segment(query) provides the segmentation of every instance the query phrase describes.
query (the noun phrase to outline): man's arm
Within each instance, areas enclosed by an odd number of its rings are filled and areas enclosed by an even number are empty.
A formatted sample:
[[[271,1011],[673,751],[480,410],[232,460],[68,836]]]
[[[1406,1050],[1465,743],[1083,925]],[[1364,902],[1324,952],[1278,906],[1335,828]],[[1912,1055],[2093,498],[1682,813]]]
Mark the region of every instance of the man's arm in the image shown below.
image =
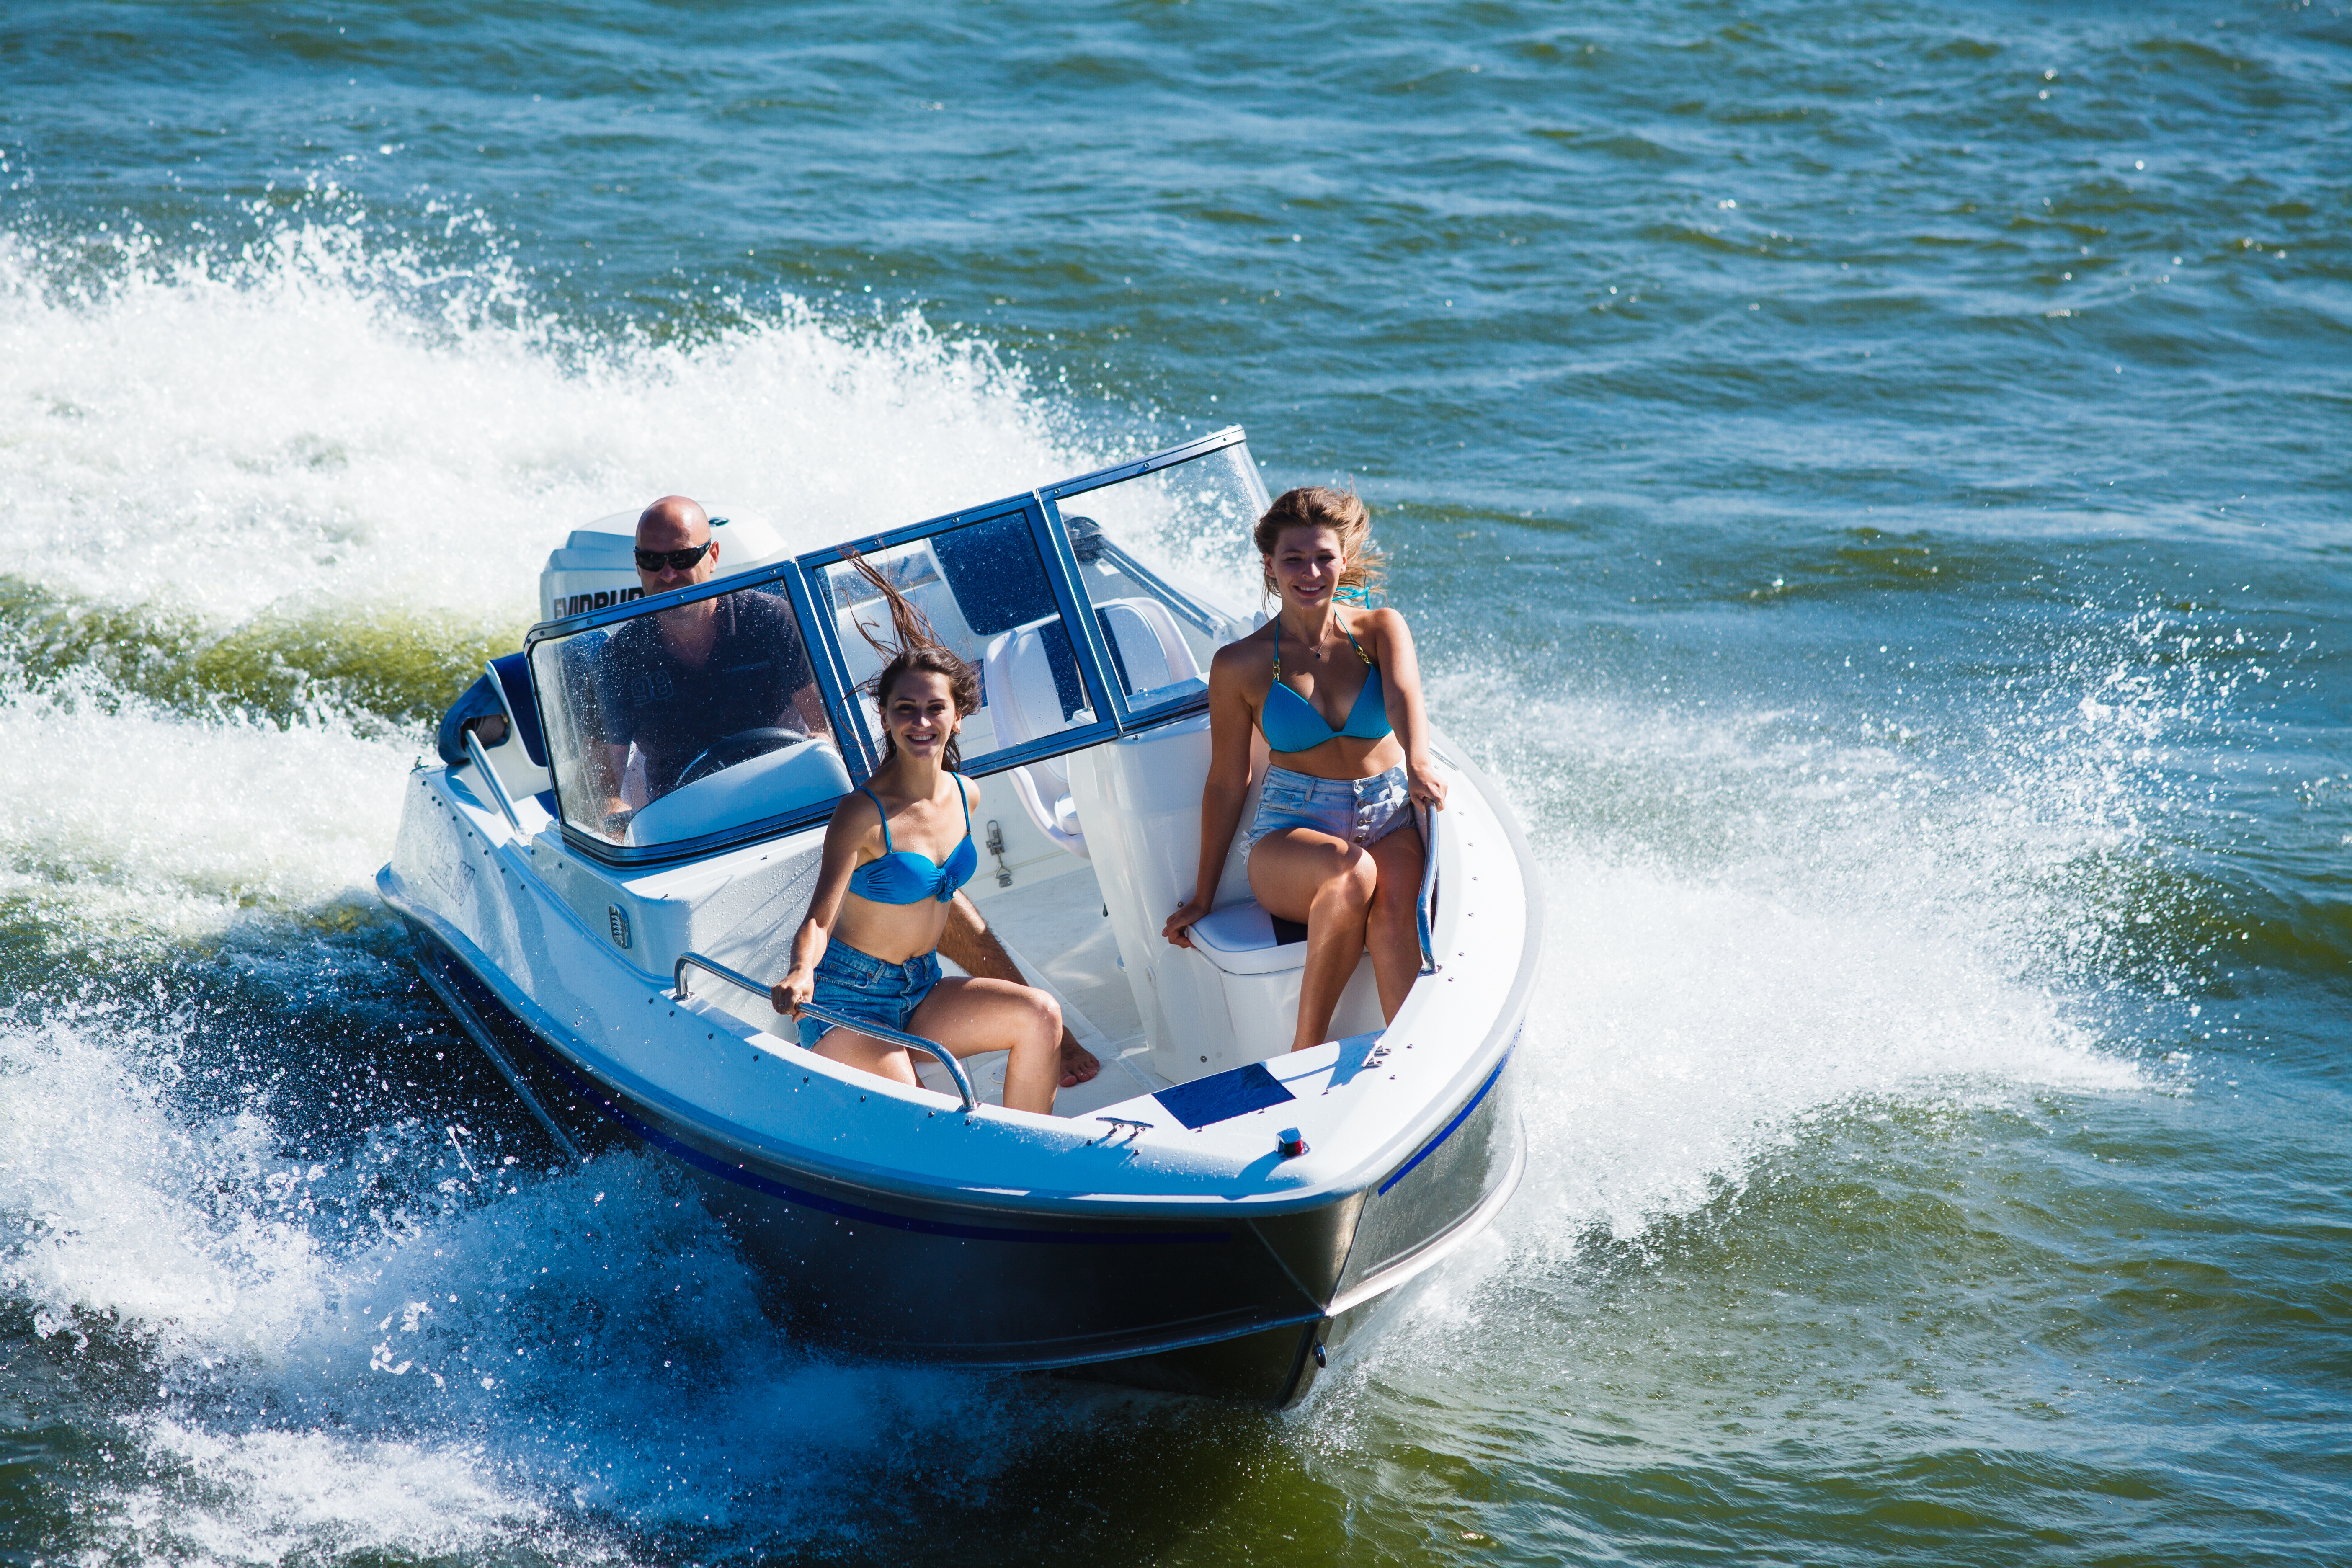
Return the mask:
[[[580,731],[575,751],[591,795],[600,801],[593,825],[619,838],[625,828],[628,808],[622,796],[632,744],[630,715],[622,701],[628,657],[621,639],[636,623],[612,636],[593,633],[569,640],[562,647],[563,700]]]
[[[1017,984],[1029,984],[970,900],[959,890],[950,902],[949,919],[939,943],[939,952],[974,977],[1006,981]],[[1093,1079],[1099,1070],[1099,1061],[1079,1043],[1066,1026],[1061,1036],[1064,1089]]]
[[[625,825],[625,815],[630,810],[623,796],[630,748],[626,744],[592,743],[583,749],[583,761],[588,762],[592,776],[591,788],[604,798],[604,815],[606,824],[614,824],[614,832]]]
[[[821,694],[813,681],[793,693],[792,707],[801,721],[803,732],[815,739],[832,739],[831,729]]]

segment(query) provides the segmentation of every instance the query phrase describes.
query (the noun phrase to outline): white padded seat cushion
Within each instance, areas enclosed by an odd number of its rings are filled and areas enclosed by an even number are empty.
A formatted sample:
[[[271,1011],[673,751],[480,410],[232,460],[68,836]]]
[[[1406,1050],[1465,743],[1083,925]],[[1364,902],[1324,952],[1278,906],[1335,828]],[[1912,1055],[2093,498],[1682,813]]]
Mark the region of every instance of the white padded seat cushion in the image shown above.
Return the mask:
[[[1255,900],[1244,900],[1217,909],[1190,928],[1195,947],[1217,969],[1230,974],[1261,974],[1302,967],[1307,949],[1306,942],[1278,946],[1270,915]]]
[[[1135,600],[1113,600],[1097,607],[1100,623],[1112,640],[1123,664],[1130,694],[1164,689],[1180,679],[1180,672],[1171,667],[1171,661],[1158,626],[1139,610]],[[1180,638],[1171,638],[1180,657],[1189,654]],[[1197,676],[1196,667],[1181,672],[1184,676]],[[1160,620],[1167,620],[1165,610],[1160,610]],[[1183,662],[1192,664],[1188,656]]]

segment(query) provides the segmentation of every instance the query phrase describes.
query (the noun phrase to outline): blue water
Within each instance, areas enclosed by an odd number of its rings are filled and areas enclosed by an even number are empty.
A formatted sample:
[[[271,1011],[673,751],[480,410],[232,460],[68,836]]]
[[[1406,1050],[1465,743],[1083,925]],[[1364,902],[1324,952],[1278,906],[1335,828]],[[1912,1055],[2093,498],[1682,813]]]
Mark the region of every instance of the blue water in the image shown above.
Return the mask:
[[[2350,1561],[2352,746],[2347,432],[2352,429],[2352,10],[2337,5],[18,5],[0,26],[0,1553],[9,1563],[1005,1561],[2294,1563]],[[425,726],[483,655],[516,646],[543,552],[570,527],[679,489],[813,543],[943,510],[1238,421],[1273,484],[1352,481],[1372,502],[1442,722],[1507,784],[1549,877],[1549,964],[1525,1073],[1531,1174],[1495,1235],[1417,1290],[1304,1409],[1278,1416],[1046,1382],[883,1372],[809,1358],[760,1320],[724,1239],[658,1169],[617,1160],[563,1174],[408,969],[370,890]]]

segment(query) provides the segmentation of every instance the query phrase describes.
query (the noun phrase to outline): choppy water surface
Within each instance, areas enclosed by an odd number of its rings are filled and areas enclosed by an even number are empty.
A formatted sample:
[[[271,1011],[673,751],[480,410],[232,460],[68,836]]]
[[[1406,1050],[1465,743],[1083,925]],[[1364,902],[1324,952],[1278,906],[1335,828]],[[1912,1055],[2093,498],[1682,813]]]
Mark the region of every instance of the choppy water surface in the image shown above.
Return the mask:
[[[11,5],[0,46],[0,1558],[16,1563],[1001,1561],[2311,1563],[2352,1540],[2352,1138],[2346,1062],[2352,787],[2346,434],[2352,429],[2352,16],[2339,0],[2143,8],[1659,4],[956,7]],[[1549,872],[1550,966],[1524,1067],[1531,1174],[1496,1233],[1418,1292],[1306,1409],[1280,1417],[1064,1384],[845,1368],[782,1342],[692,1198],[625,1159],[562,1173],[411,975],[370,891],[424,728],[484,653],[515,646],[543,552],[568,527],[677,488],[814,542],[938,510],[1236,419],[1280,485],[1351,477],[1375,502],[1444,724],[1509,784]]]

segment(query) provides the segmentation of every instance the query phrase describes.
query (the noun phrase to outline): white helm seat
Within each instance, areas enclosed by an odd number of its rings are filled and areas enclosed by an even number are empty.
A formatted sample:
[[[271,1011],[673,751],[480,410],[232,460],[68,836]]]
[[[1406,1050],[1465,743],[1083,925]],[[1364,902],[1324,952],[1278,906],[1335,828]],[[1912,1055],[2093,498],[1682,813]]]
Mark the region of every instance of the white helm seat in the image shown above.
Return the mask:
[[[1064,625],[1058,616],[1047,616],[1013,627],[989,642],[983,659],[986,700],[999,745],[1008,746],[1057,733],[1087,714]],[[1130,698],[1202,679],[1201,669],[1167,609],[1156,600],[1137,597],[1106,601],[1094,608],[1123,692]],[[1015,795],[1036,826],[1055,845],[1082,858],[1090,858],[1071,795],[1066,760],[1056,757],[1010,770]]]

